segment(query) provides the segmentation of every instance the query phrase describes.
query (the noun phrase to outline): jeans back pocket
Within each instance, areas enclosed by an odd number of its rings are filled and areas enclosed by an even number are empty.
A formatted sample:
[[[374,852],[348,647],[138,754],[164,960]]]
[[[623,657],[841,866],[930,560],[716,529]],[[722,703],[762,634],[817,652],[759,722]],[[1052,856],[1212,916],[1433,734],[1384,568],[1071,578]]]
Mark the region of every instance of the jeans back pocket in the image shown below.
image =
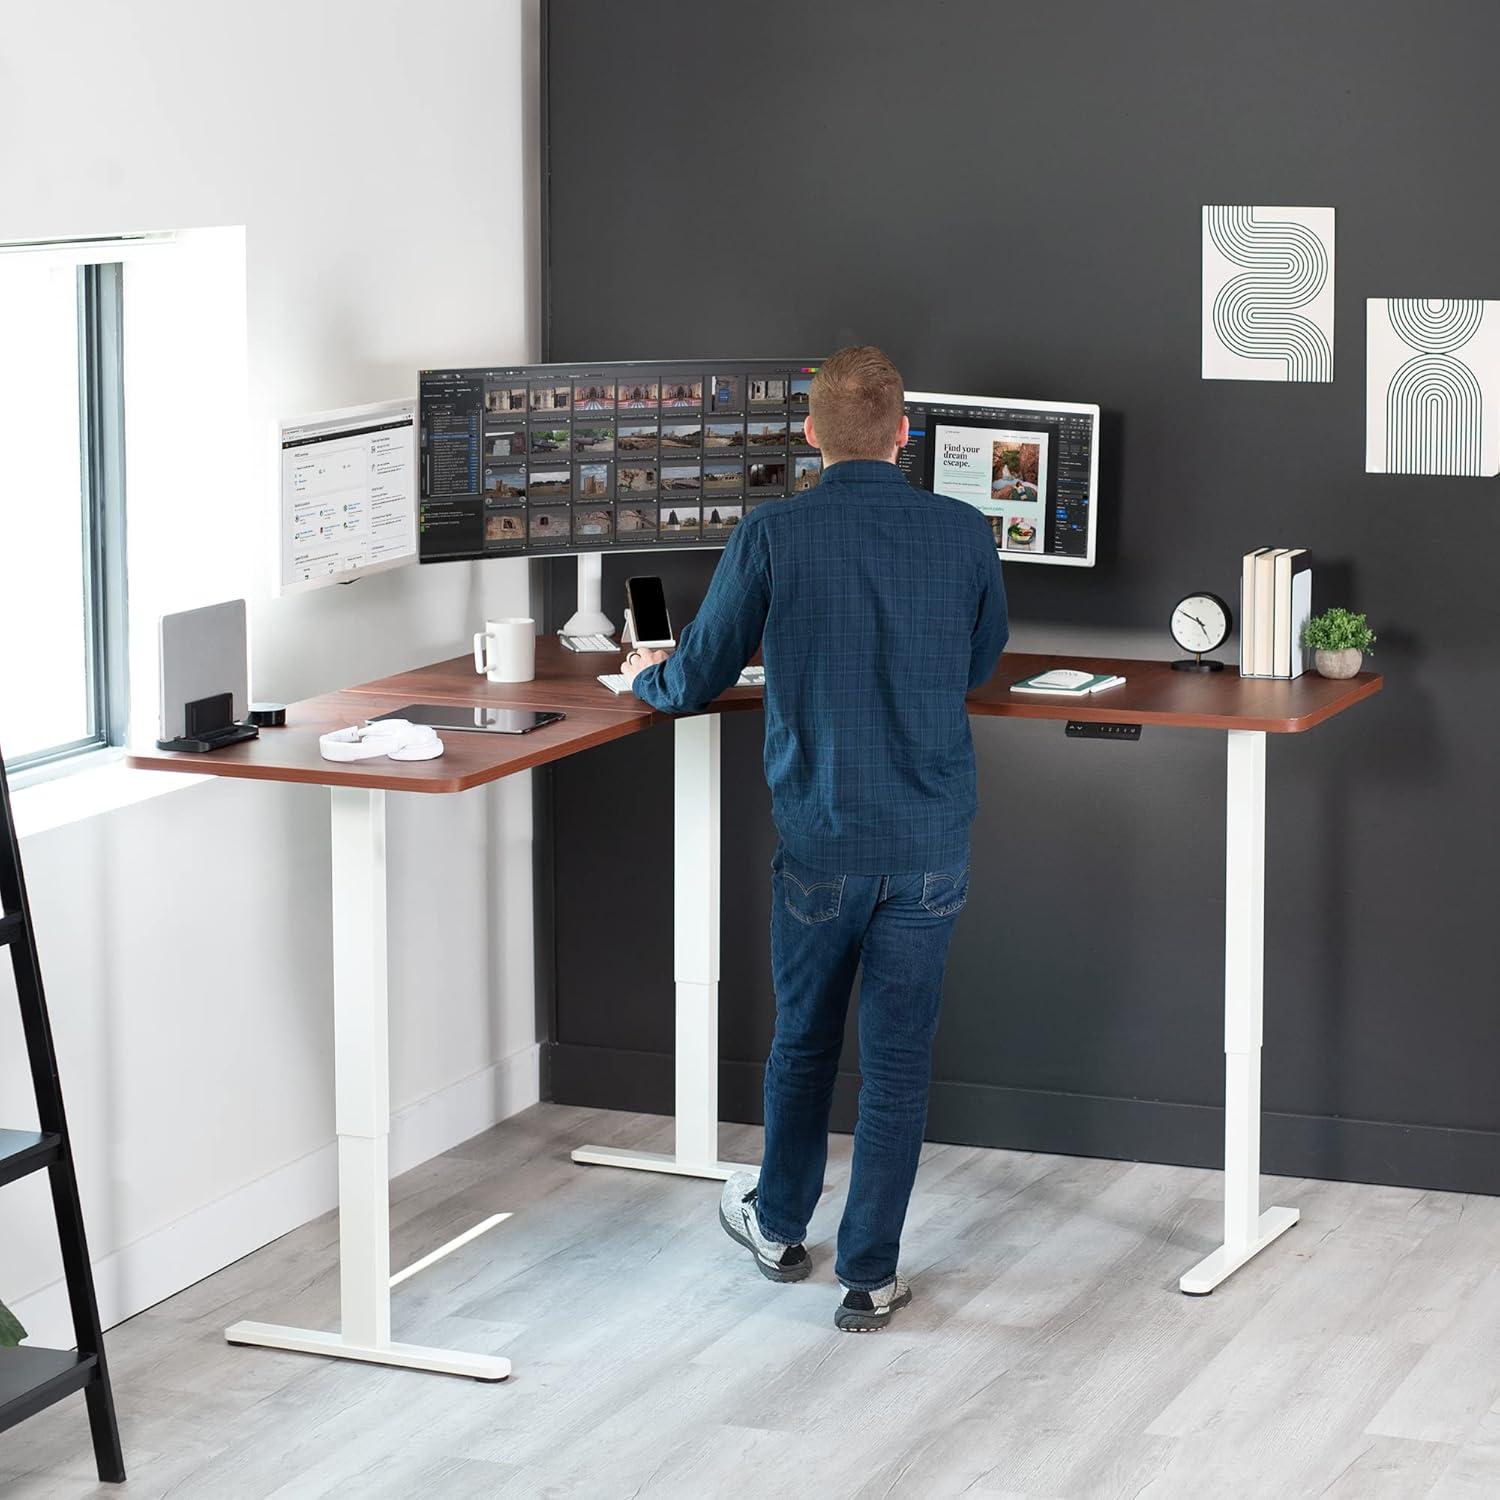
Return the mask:
[[[779,877],[783,903],[787,911],[798,920],[810,925],[831,920],[839,916],[846,876],[813,871],[791,860],[782,849],[778,851],[773,867]]]
[[[926,872],[923,877],[922,907],[934,916],[946,916],[958,912],[966,903],[969,885],[969,867],[966,862],[960,869]]]

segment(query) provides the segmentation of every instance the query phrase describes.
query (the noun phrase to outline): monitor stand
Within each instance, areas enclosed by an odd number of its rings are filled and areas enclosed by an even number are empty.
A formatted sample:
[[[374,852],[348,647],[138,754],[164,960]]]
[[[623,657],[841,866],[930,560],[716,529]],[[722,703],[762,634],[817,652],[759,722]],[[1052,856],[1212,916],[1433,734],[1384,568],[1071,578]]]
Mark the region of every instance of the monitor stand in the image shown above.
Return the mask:
[[[602,611],[602,555],[595,553],[577,555],[577,609],[561,628],[560,634],[574,636],[597,634],[613,637],[615,630],[613,622]]]

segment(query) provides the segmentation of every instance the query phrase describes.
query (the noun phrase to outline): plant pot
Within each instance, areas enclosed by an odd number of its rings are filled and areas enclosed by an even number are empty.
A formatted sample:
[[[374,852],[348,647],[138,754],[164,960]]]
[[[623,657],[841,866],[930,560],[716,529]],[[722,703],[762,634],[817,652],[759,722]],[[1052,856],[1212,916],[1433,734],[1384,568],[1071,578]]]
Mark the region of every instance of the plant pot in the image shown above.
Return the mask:
[[[1340,650],[1318,649],[1315,653],[1315,668],[1321,676],[1331,679],[1345,679],[1353,677],[1362,669],[1363,653],[1360,649],[1351,647]]]

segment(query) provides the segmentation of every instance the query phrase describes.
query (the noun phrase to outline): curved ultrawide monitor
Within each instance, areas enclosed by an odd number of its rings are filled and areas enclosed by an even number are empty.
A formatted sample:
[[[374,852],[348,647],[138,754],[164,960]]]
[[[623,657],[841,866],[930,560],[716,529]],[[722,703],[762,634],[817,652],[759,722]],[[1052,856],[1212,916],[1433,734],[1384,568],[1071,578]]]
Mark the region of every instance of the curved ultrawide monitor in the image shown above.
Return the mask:
[[[1096,556],[1099,406],[951,394],[907,392],[905,397],[911,435],[897,462],[912,484],[971,504],[988,516],[1002,560],[1079,567],[1093,566]]]
[[[822,462],[801,431],[816,360],[725,360],[590,362],[421,371],[419,386],[419,555],[422,563],[485,557],[722,547],[748,509],[817,484]]]

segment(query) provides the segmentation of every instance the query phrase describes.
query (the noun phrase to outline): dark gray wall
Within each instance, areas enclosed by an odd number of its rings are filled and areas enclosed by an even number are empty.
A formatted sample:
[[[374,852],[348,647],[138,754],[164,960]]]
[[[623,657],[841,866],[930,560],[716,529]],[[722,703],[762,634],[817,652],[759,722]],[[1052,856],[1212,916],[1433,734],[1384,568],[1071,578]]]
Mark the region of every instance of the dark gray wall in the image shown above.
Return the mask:
[[[1368,609],[1379,630],[1383,697],[1311,734],[1271,742],[1266,1043],[1266,1170],[1500,1191],[1497,787],[1500,482],[1368,476],[1363,472],[1364,298],[1371,295],[1500,296],[1500,199],[1491,190],[1500,9],[1487,0],[1147,3],[610,4],[569,0],[550,13],[550,357],[772,355],[871,340],[891,351],[912,387],[1098,400],[1107,411],[1097,570],[1007,569],[1013,614],[1026,632],[1123,651],[1163,624],[1176,597],[1196,586],[1235,596],[1238,556],[1256,544],[1308,545],[1318,559],[1318,601]],[[955,940],[929,1129],[933,1138],[1198,1163],[1219,1159],[1223,744],[1215,735],[1149,730],[1137,746],[1068,743],[1052,725],[976,723],[982,794],[971,905]],[[566,1102],[670,1109],[670,733],[664,729],[560,768],[554,777],[556,908],[552,1088]],[[1330,204],[1338,209],[1336,381],[1330,385],[1206,382],[1199,379],[1200,207],[1204,202]],[[753,1120],[773,1012],[764,943],[773,830],[759,767],[759,719],[725,722],[724,1115]],[[713,555],[664,559],[678,619],[689,618],[714,564]],[[623,921],[642,863],[662,870],[654,928]],[[626,559],[606,563],[607,603],[618,619]]]

